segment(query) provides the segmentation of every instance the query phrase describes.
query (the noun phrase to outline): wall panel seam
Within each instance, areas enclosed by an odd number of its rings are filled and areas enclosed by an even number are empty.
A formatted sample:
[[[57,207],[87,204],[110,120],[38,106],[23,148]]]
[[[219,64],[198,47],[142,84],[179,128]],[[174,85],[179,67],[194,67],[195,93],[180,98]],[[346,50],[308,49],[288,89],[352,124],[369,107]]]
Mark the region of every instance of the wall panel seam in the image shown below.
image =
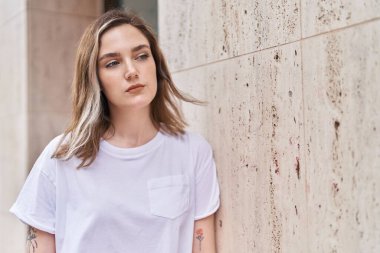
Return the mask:
[[[225,58],[209,62],[203,64],[197,65],[182,69],[178,70],[171,71],[172,74],[180,73],[199,68],[215,64],[232,59],[234,59],[256,53],[261,52],[288,45],[294,43],[298,42],[303,41],[317,37],[323,36],[327,34],[339,32],[352,28],[363,25],[365,25],[368,23],[376,22],[380,20],[380,16],[372,19],[342,27],[310,36],[293,41],[288,42],[265,48],[245,53],[227,58]]]
[[[304,38],[301,38],[301,40],[305,40],[310,39],[316,37],[322,36],[327,34],[334,33],[346,30],[352,28],[357,27],[363,25],[365,25],[369,23],[376,22],[380,20],[380,17],[376,17],[371,19],[356,23],[342,27],[337,28],[327,31],[319,33],[314,35],[308,36]]]
[[[244,57],[253,54],[266,51],[267,50],[271,50],[280,47],[288,45],[295,43],[300,42],[299,38],[298,40],[292,41],[277,45],[249,52],[227,58],[217,60],[202,64],[187,68],[183,68],[185,69],[171,71],[172,75],[173,74],[184,72],[195,69],[211,65],[226,61],[233,59],[236,59],[240,57]]]

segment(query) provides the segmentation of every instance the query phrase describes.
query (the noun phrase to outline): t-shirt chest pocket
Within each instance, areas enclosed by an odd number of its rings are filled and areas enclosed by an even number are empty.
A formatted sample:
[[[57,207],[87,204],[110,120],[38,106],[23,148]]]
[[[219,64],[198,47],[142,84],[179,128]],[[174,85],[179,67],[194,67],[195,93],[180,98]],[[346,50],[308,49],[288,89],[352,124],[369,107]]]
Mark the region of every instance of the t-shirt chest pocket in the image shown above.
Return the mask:
[[[176,175],[174,176],[168,176],[150,179],[148,182],[149,202],[150,208],[151,213],[154,215],[167,218],[174,219],[181,215],[188,210],[189,206],[190,195],[189,182],[188,177],[184,175]]]

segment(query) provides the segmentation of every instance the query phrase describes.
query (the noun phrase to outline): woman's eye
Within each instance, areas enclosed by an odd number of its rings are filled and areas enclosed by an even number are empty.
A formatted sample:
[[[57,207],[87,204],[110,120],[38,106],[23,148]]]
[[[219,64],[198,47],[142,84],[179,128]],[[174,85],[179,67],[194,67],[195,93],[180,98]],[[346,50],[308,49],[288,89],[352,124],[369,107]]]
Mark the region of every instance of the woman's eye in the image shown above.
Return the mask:
[[[148,58],[150,56],[147,54],[142,54],[138,56],[137,56],[136,60],[144,60]]]
[[[106,64],[106,68],[109,68],[115,66],[119,64],[117,61],[114,61],[110,62]]]

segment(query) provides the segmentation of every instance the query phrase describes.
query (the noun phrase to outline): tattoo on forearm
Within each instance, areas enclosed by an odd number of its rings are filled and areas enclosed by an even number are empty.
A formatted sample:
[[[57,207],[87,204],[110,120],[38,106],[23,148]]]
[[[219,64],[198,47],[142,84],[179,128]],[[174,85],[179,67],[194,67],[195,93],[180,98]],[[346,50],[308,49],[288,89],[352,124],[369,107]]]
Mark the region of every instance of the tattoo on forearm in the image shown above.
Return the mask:
[[[28,227],[27,240],[27,245],[28,253],[34,253],[38,247],[38,244],[36,239],[37,237],[37,233],[36,229],[30,226]]]
[[[204,229],[200,228],[196,230],[196,239],[200,240],[199,241],[199,251],[201,251],[201,245],[203,238],[204,240],[203,230]]]

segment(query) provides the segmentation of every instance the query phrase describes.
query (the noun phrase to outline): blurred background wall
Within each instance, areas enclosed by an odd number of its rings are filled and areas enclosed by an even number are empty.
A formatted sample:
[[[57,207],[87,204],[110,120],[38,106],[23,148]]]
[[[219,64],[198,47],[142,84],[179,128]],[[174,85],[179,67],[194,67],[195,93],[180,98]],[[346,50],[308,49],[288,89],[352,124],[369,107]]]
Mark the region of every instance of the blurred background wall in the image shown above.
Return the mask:
[[[28,142],[27,137],[27,93],[26,89],[27,77],[27,18],[25,4],[23,0],[13,1],[0,0],[0,5],[0,74],[0,251],[9,253],[14,252],[21,252],[25,243],[25,237],[24,228],[8,211],[19,189],[21,184],[25,179],[27,160],[27,146]],[[22,237],[22,245],[17,245]]]
[[[176,82],[183,90],[209,101],[207,108],[184,104],[185,113],[193,129],[204,134],[213,146],[221,187],[221,207],[217,215],[217,244],[219,253],[243,252],[334,253],[380,253],[380,5],[380,1],[338,0],[308,0],[258,1],[219,0],[199,1],[159,0],[159,27],[161,44],[167,56]]]
[[[351,0],[244,1],[230,0],[189,1],[181,0],[137,1],[68,0],[64,1],[20,0],[0,0],[0,252],[9,253],[24,252],[25,238],[25,226],[8,212],[35,160],[49,140],[63,131],[69,119],[70,108],[69,95],[75,50],[84,28],[104,10],[118,6],[135,10],[145,17],[159,33],[160,41],[177,84],[182,90],[209,102],[207,108],[182,104],[191,130],[201,132],[212,144],[220,181],[222,202],[216,221],[218,252],[285,252],[368,253],[380,251],[380,117],[377,110],[380,106],[380,2],[376,0],[367,1]]]
[[[12,215],[8,211],[20,190],[31,167],[46,144],[55,136],[62,132],[69,119],[70,107],[70,88],[72,77],[75,52],[80,37],[87,25],[102,12],[103,3],[99,0],[64,1],[56,0],[52,1],[34,0],[0,0],[0,119],[0,252],[5,253],[25,252],[26,239],[25,226]]]

